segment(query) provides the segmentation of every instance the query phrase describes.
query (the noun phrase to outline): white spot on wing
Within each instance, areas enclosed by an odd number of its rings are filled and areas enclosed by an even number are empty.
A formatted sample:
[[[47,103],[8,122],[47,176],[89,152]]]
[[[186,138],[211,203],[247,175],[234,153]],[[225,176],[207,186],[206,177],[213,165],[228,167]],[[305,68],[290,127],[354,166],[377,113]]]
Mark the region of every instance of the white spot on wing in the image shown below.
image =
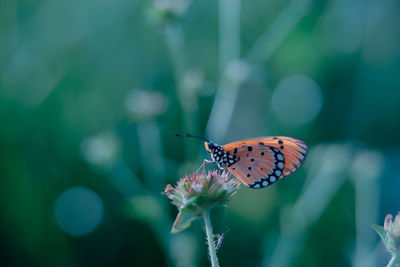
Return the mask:
[[[278,162],[277,166],[278,166],[279,169],[283,169],[284,165],[284,163],[282,162]]]

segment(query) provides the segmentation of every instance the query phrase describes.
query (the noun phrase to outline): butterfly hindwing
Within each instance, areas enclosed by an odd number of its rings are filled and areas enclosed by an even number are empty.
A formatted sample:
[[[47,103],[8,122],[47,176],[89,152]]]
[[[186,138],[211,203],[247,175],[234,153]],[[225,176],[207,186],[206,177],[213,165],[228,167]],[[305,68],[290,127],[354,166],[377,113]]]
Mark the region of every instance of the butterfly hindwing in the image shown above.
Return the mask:
[[[261,145],[250,145],[246,146],[241,146],[237,148],[237,162],[227,169],[241,181],[248,186],[256,189],[268,186],[276,182],[283,174],[284,162],[283,154],[277,149],[269,146]]]
[[[307,152],[307,145],[301,140],[289,137],[278,136],[274,137],[264,137],[245,140],[234,142],[221,147],[232,155],[236,155],[236,163],[227,168],[235,176],[243,183],[248,186],[256,189],[265,187],[274,183],[278,180],[294,172],[297,168],[301,166],[305,159]]]

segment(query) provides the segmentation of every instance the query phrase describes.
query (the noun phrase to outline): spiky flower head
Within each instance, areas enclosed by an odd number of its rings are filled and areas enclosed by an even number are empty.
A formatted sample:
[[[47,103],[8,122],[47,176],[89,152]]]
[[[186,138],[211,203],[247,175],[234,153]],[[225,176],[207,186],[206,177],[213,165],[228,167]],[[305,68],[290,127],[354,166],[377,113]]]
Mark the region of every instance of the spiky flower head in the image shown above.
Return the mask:
[[[384,227],[376,225],[372,225],[373,229],[378,233],[386,247],[392,254],[392,259],[390,262],[390,266],[400,266],[400,211],[395,217],[394,221],[391,214],[386,215],[384,223]]]
[[[237,180],[230,178],[230,173],[223,171],[213,170],[213,171],[194,173],[180,179],[175,187],[168,185],[166,187],[164,193],[172,202],[178,208],[179,212],[173,226],[171,232],[175,233],[183,230],[190,226],[191,222],[199,218],[204,210],[220,205],[225,205],[236,192],[238,189],[240,184]]]

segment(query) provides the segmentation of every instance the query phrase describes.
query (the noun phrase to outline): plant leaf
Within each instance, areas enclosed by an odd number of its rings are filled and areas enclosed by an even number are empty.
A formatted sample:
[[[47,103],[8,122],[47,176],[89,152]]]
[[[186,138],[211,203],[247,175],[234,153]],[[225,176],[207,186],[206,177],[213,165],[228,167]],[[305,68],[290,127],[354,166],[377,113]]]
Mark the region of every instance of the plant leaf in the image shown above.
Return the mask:
[[[190,227],[192,221],[193,221],[199,218],[199,216],[191,211],[184,208],[181,208],[176,218],[172,228],[171,231],[171,233],[177,233],[184,230],[189,227]]]
[[[390,249],[390,237],[389,235],[383,227],[378,225],[373,224],[369,225],[376,231],[388,249],[389,247]]]

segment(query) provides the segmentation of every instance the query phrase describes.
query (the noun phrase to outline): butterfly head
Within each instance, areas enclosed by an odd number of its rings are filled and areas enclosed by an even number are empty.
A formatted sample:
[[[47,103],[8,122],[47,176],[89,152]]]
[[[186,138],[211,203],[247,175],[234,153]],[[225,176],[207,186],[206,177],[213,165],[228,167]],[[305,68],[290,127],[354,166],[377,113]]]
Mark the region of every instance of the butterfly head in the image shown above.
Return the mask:
[[[205,141],[204,144],[206,149],[210,154],[216,147],[217,149],[217,145],[211,141]]]

